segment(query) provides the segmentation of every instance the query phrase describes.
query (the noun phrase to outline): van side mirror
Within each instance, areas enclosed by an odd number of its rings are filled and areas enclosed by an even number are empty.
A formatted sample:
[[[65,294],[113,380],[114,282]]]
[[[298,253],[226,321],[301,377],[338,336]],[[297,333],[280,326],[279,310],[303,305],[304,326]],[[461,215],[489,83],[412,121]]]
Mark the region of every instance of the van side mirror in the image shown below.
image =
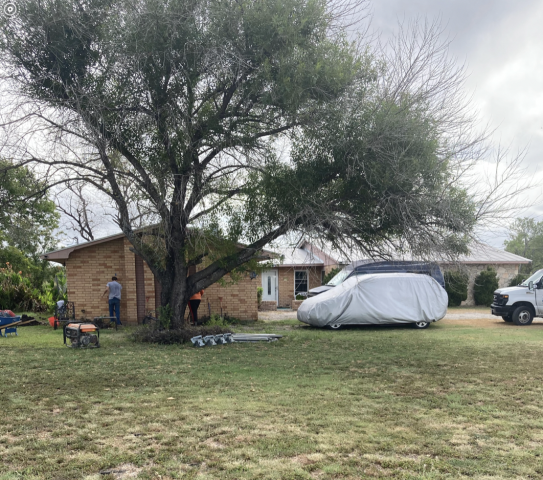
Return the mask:
[[[530,291],[534,290],[533,280],[532,282],[531,280],[528,284],[528,288]]]

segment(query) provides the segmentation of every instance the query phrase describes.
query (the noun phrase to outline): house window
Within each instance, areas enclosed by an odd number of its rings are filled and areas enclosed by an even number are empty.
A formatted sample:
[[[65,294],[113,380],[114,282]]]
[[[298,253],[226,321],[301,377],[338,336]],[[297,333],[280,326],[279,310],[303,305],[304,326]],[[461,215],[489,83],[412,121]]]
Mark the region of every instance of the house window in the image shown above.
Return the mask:
[[[302,294],[306,294],[308,291],[308,280],[307,271],[295,271],[295,295]]]
[[[271,295],[271,276],[268,275],[267,281],[268,289],[268,295]]]

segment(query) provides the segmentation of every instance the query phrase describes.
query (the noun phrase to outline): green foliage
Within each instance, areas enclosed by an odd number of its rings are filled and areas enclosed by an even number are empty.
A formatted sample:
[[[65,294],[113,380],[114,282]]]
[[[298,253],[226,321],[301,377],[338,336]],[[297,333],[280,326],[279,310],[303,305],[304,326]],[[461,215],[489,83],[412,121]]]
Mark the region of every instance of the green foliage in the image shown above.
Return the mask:
[[[260,305],[262,301],[263,292],[263,288],[261,287],[257,287],[257,299],[258,305]]]
[[[516,286],[520,284],[529,277],[528,276],[528,275],[520,273],[519,273],[511,279],[509,285],[507,286],[511,287]]]
[[[169,329],[171,324],[172,316],[172,310],[169,304],[165,306],[162,306],[158,308],[158,316],[159,322],[161,327],[165,329]]]
[[[44,189],[45,184],[37,179],[35,175],[27,168],[8,169],[13,166],[8,161],[0,160],[0,245],[14,247],[25,254],[36,258],[38,253],[49,248],[54,244],[53,233],[58,226],[59,215],[54,204],[47,196],[40,192]],[[4,256],[15,255],[14,250],[10,252],[0,253],[0,258]]]
[[[339,273],[342,269],[341,267],[334,267],[329,273],[325,274],[324,278],[323,279],[323,285],[326,285],[333,277]]]
[[[466,301],[468,294],[468,290],[469,276],[464,272],[453,270],[444,271],[445,288],[448,295],[448,306],[460,306],[462,301]]]
[[[306,300],[307,298],[307,296],[298,294],[297,296],[296,294],[295,300]]]
[[[17,311],[50,312],[54,311],[54,306],[58,300],[67,300],[66,291],[66,278],[63,271],[59,271],[54,279],[45,282],[38,288],[34,286],[31,278],[16,270],[8,263],[5,268],[0,268],[0,309],[8,309]]]
[[[209,326],[224,326],[224,327],[239,323],[239,319],[225,315],[222,317],[217,314],[212,314],[211,317],[206,320],[202,325]]]
[[[487,269],[482,271],[475,277],[474,288],[474,298],[476,305],[483,305],[488,306],[492,304],[494,291],[499,287],[498,277],[496,271],[489,266]]]
[[[521,265],[521,272],[527,276],[531,273],[543,268],[543,221],[537,222],[532,218],[519,218],[511,225],[509,233],[510,239],[504,242],[506,251],[519,255],[532,260],[531,265]]]

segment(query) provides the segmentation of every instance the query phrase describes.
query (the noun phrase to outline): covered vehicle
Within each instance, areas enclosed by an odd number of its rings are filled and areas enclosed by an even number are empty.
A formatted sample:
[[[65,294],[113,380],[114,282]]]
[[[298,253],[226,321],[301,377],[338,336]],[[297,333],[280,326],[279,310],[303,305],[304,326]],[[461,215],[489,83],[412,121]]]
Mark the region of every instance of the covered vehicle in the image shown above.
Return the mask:
[[[381,274],[358,275],[349,278],[339,285],[317,296],[309,298],[302,303],[297,312],[298,320],[313,326],[338,328],[343,325],[384,324],[412,324],[417,328],[426,328],[431,323],[442,319],[447,312],[448,297],[446,292],[435,279],[427,275],[404,273],[385,273]]]
[[[445,289],[444,277],[438,264],[434,263],[415,261],[384,261],[360,260],[352,263],[344,268],[339,272],[326,284],[309,290],[308,295],[310,297],[323,293],[339,285],[347,279],[356,275],[361,275],[383,273],[412,273],[428,275],[435,279]]]

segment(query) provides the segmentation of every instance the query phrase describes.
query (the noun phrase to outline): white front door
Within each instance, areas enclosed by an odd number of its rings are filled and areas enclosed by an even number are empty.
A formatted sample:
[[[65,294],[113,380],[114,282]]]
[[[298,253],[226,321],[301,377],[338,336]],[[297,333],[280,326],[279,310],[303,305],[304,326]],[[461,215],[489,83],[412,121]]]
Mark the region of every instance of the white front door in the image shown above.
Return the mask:
[[[277,302],[278,298],[277,297],[278,292],[277,285],[277,270],[267,270],[262,273],[262,284],[263,292],[262,301],[273,301]]]

